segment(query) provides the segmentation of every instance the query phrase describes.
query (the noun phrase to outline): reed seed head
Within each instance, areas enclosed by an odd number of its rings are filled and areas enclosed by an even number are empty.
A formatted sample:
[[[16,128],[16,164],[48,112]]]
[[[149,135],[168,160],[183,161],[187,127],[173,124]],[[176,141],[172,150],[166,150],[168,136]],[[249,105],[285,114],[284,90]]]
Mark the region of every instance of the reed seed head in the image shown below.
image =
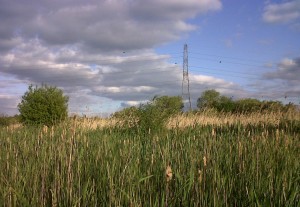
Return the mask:
[[[171,181],[172,179],[172,170],[169,164],[166,169],[166,178],[167,182]]]
[[[205,155],[203,158],[204,167],[208,166],[207,165],[207,159]]]
[[[199,183],[201,184],[202,183],[203,173],[200,169],[199,171],[198,169],[199,176],[198,180],[199,178]]]

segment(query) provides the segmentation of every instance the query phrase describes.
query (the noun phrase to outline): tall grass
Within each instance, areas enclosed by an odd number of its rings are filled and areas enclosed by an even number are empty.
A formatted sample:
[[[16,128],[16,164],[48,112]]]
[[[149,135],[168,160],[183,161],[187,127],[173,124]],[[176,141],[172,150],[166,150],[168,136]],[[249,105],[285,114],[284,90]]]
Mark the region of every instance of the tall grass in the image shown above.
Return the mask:
[[[298,121],[280,121],[277,125],[267,124],[260,124],[256,125],[236,123],[225,123],[221,125],[209,124],[205,125],[197,124],[183,128],[175,127],[169,130],[153,131],[142,130],[138,128],[108,127],[86,130],[74,121],[53,128],[33,127],[25,127],[16,129],[0,128],[0,206],[181,206],[297,206],[300,202],[300,127]]]
[[[260,113],[258,112],[245,114],[241,114],[221,113],[213,111],[208,110],[200,113],[199,112],[194,114],[190,113],[190,114],[186,113],[177,115],[170,118],[166,124],[167,128],[175,128],[180,127],[178,128],[192,127],[196,125],[201,125],[205,126],[210,125],[220,126],[227,125],[234,125],[238,124],[245,125],[258,126],[263,124],[268,125],[272,125],[277,126],[284,121],[300,121],[300,113],[298,112],[294,113],[290,112],[268,112]]]

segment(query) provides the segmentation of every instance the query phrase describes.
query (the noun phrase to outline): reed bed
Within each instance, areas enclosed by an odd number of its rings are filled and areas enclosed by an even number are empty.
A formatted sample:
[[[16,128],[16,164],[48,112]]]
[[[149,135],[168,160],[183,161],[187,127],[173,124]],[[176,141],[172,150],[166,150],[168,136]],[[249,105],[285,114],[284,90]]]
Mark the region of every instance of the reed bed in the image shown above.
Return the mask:
[[[288,113],[279,112],[261,113],[240,114],[220,113],[213,113],[209,112],[190,114],[181,114],[170,118],[166,124],[167,128],[181,128],[192,127],[198,125],[206,126],[211,125],[218,126],[231,125],[240,124],[245,126],[247,125],[258,126],[264,124],[278,126],[282,120],[296,121],[300,121],[300,112]]]
[[[136,128],[113,127],[113,124],[108,127],[100,127],[84,129],[78,120],[74,120],[56,127],[49,128],[41,127],[23,127],[12,130],[8,128],[0,128],[0,206],[298,206],[300,202],[300,130],[299,122],[285,122],[281,120],[279,124],[244,125],[239,122],[226,122],[222,125],[215,124],[195,125],[185,125],[184,129],[176,127],[159,131],[149,131]]]
[[[120,123],[121,121],[117,119],[113,118],[106,118],[90,117],[86,117],[84,118],[77,118],[73,119],[73,124],[75,123],[77,130],[78,128],[88,130],[94,130],[98,128],[106,128],[118,126],[122,125]]]
[[[116,127],[123,128],[128,128],[133,127],[138,125],[138,118],[133,118],[131,117],[127,119],[116,118],[112,117],[105,118],[93,117],[82,117],[80,118],[73,118],[73,124],[75,121],[76,128],[79,128],[83,130],[94,130],[98,128],[112,128]]]

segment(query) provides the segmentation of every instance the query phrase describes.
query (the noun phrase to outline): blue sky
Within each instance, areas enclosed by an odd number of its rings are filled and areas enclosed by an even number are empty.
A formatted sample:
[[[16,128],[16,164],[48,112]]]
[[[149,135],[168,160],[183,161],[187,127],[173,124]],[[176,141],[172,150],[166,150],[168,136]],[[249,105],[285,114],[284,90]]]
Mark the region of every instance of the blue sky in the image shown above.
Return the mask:
[[[285,103],[292,102],[299,104],[300,98],[300,0],[264,1],[228,0],[224,1],[216,0],[116,0],[91,1],[77,0],[48,0],[44,1],[30,0],[30,3],[19,0],[14,1],[0,0],[0,113],[10,115],[18,113],[17,106],[30,83],[38,85],[45,83],[59,87],[70,97],[69,108],[70,113],[93,115],[106,115],[122,108],[150,100],[154,95],[181,95],[183,52],[183,44],[188,43],[189,67],[189,74],[192,100],[193,104],[205,89],[215,89],[223,94],[237,99],[249,97],[267,100],[278,100]]]

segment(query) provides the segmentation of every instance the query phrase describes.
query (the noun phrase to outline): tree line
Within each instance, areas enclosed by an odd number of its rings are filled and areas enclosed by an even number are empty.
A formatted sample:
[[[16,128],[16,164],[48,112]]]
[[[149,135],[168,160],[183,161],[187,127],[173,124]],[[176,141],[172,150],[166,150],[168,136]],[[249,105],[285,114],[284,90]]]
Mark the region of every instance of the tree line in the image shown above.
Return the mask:
[[[20,112],[19,119],[23,124],[30,125],[40,124],[50,126],[58,123],[67,119],[68,115],[68,102],[69,98],[65,95],[62,90],[52,86],[43,85],[40,87],[35,87],[31,85],[22,97],[22,99],[18,106],[19,112]],[[138,126],[145,126],[145,128],[158,127],[163,126],[163,123],[171,116],[183,112],[184,105],[181,96],[155,96],[153,99],[144,104],[123,109],[113,114],[112,117],[125,120],[125,123],[129,126],[133,125]],[[230,113],[242,113],[265,112],[284,112],[297,110],[295,105],[291,103],[285,105],[278,101],[262,101],[250,98],[235,100],[229,97],[220,94],[217,90],[211,89],[203,92],[197,100],[197,111],[203,111],[212,110],[217,112]],[[0,125],[10,122],[2,116],[0,119]]]
[[[219,112],[243,113],[264,112],[285,112],[289,111],[296,110],[296,106],[292,103],[286,104],[286,105],[279,101],[261,101],[257,99],[249,98],[234,100],[232,98],[222,95],[214,89],[210,89],[212,90],[207,90],[202,93],[201,97],[198,98],[197,102],[197,106],[199,110],[213,109]]]

